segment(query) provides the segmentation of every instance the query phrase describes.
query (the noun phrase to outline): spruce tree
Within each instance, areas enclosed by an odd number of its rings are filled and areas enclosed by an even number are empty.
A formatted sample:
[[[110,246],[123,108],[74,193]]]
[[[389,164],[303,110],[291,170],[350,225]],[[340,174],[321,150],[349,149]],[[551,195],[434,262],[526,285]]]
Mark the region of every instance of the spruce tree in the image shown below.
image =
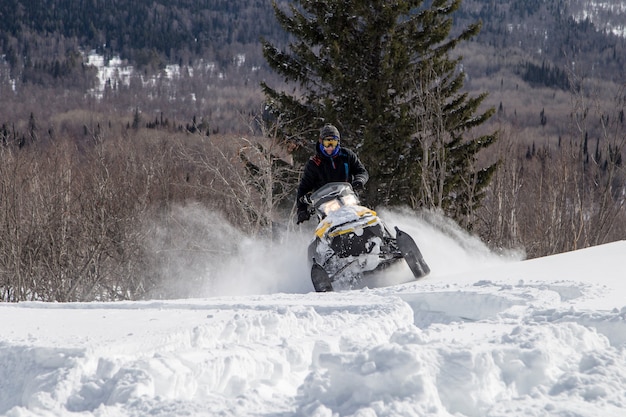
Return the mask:
[[[453,13],[459,8],[461,0],[435,0],[428,4],[418,0],[294,0],[286,10],[273,3],[278,22],[291,36],[292,41],[284,51],[264,40],[263,53],[270,67],[296,88],[292,90],[277,90],[262,82],[269,109],[280,122],[285,139],[300,146],[300,157],[309,156],[320,126],[327,122],[335,124],[342,132],[342,145],[356,149],[371,175],[364,199],[369,204],[405,204],[441,208],[454,217],[467,216],[479,202],[496,165],[491,165],[480,170],[475,167],[476,154],[496,140],[495,134],[471,139],[464,137],[470,129],[486,121],[495,110],[491,109],[479,115],[475,114],[486,94],[474,98],[462,92],[464,74],[459,70],[461,58],[451,58],[451,53],[459,43],[476,35],[480,28],[479,22],[463,29],[458,36],[451,36]]]

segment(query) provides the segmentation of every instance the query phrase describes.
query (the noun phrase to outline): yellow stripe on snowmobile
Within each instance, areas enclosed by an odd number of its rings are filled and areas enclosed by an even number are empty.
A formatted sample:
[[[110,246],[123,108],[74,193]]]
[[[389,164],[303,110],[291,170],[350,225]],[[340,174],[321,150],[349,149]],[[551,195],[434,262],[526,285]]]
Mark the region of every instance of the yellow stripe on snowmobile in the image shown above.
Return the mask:
[[[331,225],[331,223],[329,222],[325,222],[320,226],[318,227],[315,233],[319,238],[323,238],[322,237]]]
[[[367,214],[370,214],[374,216],[378,215],[376,213],[376,212],[370,209],[363,207],[363,210],[358,211],[357,214],[360,218],[361,217]]]
[[[345,229],[329,233],[329,237],[334,237],[342,235],[347,233],[354,232],[355,228],[348,228],[350,229]],[[376,222],[378,219],[375,217],[366,223],[365,226],[368,226]]]

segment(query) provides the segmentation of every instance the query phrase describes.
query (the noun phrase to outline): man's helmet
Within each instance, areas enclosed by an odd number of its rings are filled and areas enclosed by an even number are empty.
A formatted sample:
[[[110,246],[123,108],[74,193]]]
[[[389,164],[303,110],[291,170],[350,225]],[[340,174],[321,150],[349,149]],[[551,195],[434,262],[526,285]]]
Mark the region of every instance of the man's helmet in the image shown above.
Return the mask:
[[[330,124],[325,124],[320,131],[320,139],[331,137],[335,138],[336,140],[340,140],[340,134],[338,130],[334,125]]]

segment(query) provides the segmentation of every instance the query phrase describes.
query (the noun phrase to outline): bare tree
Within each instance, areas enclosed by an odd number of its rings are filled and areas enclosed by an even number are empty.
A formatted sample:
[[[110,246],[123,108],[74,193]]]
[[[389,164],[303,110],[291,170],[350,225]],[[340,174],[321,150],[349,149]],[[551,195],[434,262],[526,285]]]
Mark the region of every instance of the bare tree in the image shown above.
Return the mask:
[[[550,143],[540,136],[520,141],[518,135],[508,134],[502,138],[507,147],[500,147],[501,158],[504,162],[495,177],[484,206],[479,211],[482,222],[478,231],[495,246],[523,245],[530,257],[542,256],[577,249],[621,239],[626,236],[624,199],[625,193],[625,176],[622,155],[626,141],[626,129],[623,123],[624,90],[617,91],[609,107],[605,101],[599,99],[602,95],[577,80],[572,95],[571,132],[556,143]],[[532,151],[528,144],[532,141]],[[535,142],[544,144],[535,146]]]
[[[201,171],[207,182],[193,186],[208,188],[210,194],[220,196],[222,201],[217,205],[248,233],[272,233],[272,225],[280,220],[282,214],[277,212],[294,190],[294,178],[297,174],[292,165],[290,159],[279,142],[276,128],[266,126],[255,116],[252,121],[262,132],[261,136],[253,136],[249,138],[241,136],[229,136],[220,138],[196,136],[194,146],[181,146],[179,150],[182,159],[191,163]]]

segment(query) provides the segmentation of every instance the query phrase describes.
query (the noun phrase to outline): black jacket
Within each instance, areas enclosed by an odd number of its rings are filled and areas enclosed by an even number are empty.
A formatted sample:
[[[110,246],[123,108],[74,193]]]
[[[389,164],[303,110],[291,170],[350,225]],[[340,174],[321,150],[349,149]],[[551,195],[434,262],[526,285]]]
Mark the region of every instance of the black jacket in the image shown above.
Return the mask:
[[[363,185],[369,180],[369,175],[366,169],[357,156],[353,151],[340,147],[338,154],[333,157],[326,155],[316,143],[316,154],[309,159],[305,165],[303,175],[298,188],[297,197],[297,203],[298,211],[307,210],[306,204],[301,201],[301,197],[313,191],[330,182],[346,182],[353,183],[358,180]]]

